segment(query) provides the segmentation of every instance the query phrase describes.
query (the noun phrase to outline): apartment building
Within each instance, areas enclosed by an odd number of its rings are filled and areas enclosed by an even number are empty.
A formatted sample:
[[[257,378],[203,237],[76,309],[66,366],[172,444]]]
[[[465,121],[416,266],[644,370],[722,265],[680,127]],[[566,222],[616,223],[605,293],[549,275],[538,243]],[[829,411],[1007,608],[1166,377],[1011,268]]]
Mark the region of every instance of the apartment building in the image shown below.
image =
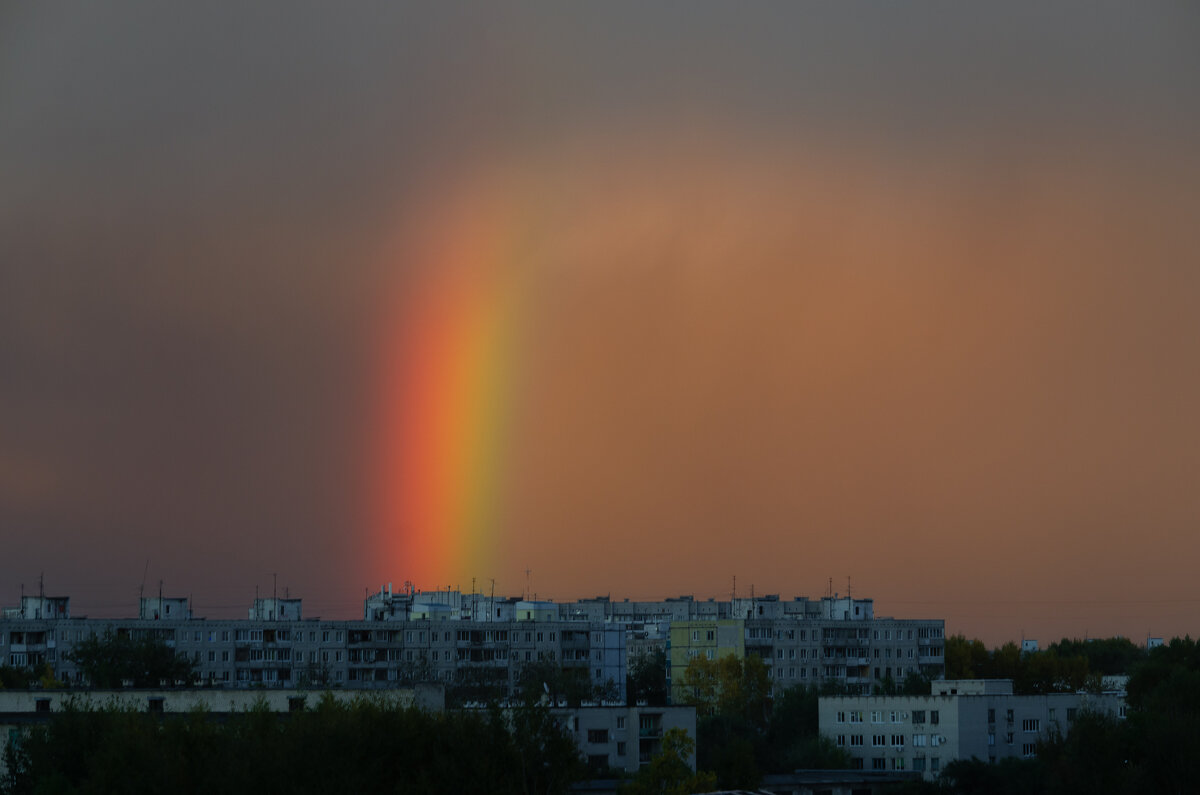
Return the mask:
[[[931,696],[844,696],[822,697],[819,701],[819,730],[850,755],[856,769],[883,771],[914,771],[932,780],[953,760],[975,758],[992,762],[1005,758],[1028,758],[1037,754],[1037,746],[1053,728],[1067,734],[1075,717],[1083,710],[1099,711],[1124,716],[1123,695],[1074,693],[1014,696],[1011,680],[944,680],[934,682]]]
[[[765,663],[774,693],[798,685],[819,685],[831,681],[862,693],[869,693],[874,686],[888,680],[899,682],[914,673],[937,679],[944,674],[944,624],[943,620],[875,618],[871,600],[829,599],[819,603],[801,599],[792,604],[771,596],[747,601],[736,612],[746,618],[677,621],[671,624],[669,649],[670,679],[675,700],[683,697],[677,686],[688,663],[699,655],[712,660],[729,654],[737,657],[756,656]]]
[[[69,597],[28,596],[0,620],[0,660],[19,667],[49,664],[60,681],[83,684],[69,653],[76,643],[104,634],[160,640],[194,663],[200,684],[223,687],[279,687],[324,686],[383,688],[421,681],[493,683],[514,694],[524,665],[546,661],[582,671],[593,685],[624,699],[629,652],[667,650],[670,681],[677,681],[691,658],[756,655],[767,664],[774,689],[833,680],[868,693],[873,683],[918,672],[937,678],[943,671],[943,621],[875,618],[872,600],[835,597],[783,601],[777,595],[702,602],[686,596],[654,602],[613,601],[606,597],[561,603],[453,591],[395,592],[387,585],[365,599],[363,620],[322,620],[303,617],[301,599],[256,598],[244,620],[195,618],[186,599],[160,596],[141,599],[137,619],[71,618]]]

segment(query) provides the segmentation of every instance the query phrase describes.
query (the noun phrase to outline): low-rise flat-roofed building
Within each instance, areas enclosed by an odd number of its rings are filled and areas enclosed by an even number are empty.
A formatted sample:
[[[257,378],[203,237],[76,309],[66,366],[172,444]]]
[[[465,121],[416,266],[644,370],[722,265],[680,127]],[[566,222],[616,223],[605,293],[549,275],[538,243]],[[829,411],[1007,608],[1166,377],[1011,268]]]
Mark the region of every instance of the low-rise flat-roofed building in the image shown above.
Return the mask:
[[[993,762],[1006,758],[1027,758],[1036,755],[1038,742],[1045,739],[1053,729],[1067,734],[1078,713],[1088,710],[1124,716],[1124,698],[1118,695],[1073,693],[1034,695],[1014,695],[1011,680],[946,680],[935,683],[930,696],[822,696],[819,701],[819,730],[850,755],[855,769],[918,772],[927,778],[935,778],[950,761],[973,758]]]

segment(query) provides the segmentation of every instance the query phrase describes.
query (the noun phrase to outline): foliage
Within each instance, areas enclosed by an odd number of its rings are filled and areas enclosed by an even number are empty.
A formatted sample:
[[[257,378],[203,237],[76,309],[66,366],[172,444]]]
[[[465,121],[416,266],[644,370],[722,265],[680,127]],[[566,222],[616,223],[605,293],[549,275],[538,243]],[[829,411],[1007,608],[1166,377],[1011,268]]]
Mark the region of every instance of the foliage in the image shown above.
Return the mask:
[[[1102,675],[1128,673],[1146,656],[1144,651],[1123,638],[1099,639],[1085,641],[1064,639],[1042,651],[1024,653],[1013,641],[989,652],[980,640],[967,640],[962,634],[946,638],[944,649],[947,679],[998,678],[1013,680],[1015,693],[1028,695],[1059,692],[1100,691]]]
[[[565,668],[550,660],[525,663],[518,676],[517,683],[526,704],[539,703],[547,694],[553,705],[565,700],[569,706],[579,706],[581,701],[591,699],[597,694],[588,677],[588,671],[584,668]]]
[[[37,666],[22,667],[0,666],[0,689],[26,689],[37,686],[45,689],[62,687],[62,683],[55,678],[52,669],[48,663],[43,663]]]
[[[764,726],[769,710],[770,687],[765,663],[756,656],[741,658],[728,654],[714,661],[703,657],[692,658],[683,674],[684,702],[697,708],[698,715],[719,715],[729,718],[737,718],[756,726]]]
[[[194,662],[176,655],[175,651],[161,641],[148,638],[135,639],[125,634],[115,634],[110,631],[99,637],[93,636],[76,644],[68,658],[78,665],[86,680],[94,687],[104,689],[122,688],[127,681],[137,688],[159,687],[164,680],[170,687],[181,681],[191,684],[194,673]]]
[[[1082,711],[1076,715],[1065,736],[1054,731],[1039,747],[1036,760],[1005,760],[993,766],[975,759],[948,764],[937,782],[911,782],[898,791],[914,795],[1006,795],[1010,793],[1042,792],[1048,795],[1134,794],[1146,792],[1182,793],[1195,791],[1200,777],[1200,647],[1188,638],[1173,640],[1169,645],[1133,655],[1120,639],[1099,645],[1095,654],[1076,653],[1075,642],[1065,642],[1047,650],[1049,658],[1080,659],[1109,672],[1125,664],[1132,665],[1127,691],[1128,717]]]
[[[668,661],[664,650],[658,649],[648,652],[637,655],[629,662],[627,682],[627,696],[631,707],[643,699],[649,706],[666,706],[668,697],[667,676]]]
[[[528,793],[565,793],[583,770],[577,747],[544,708],[520,709],[506,715],[498,710],[431,714],[365,698],[345,704],[326,694],[311,709],[280,715],[258,707],[218,720],[204,712],[158,715],[74,701],[46,723],[34,727],[7,749],[8,776],[0,785],[5,795],[110,792],[152,793],[245,792],[401,792],[410,793],[487,792],[509,795]]]
[[[621,795],[686,795],[714,790],[717,785],[716,775],[708,772],[692,772],[688,760],[696,745],[683,729],[673,728],[666,731],[662,740],[662,749],[627,782],[620,789]]]
[[[834,695],[844,692],[845,686],[831,682],[821,687],[792,687],[771,700],[766,666],[760,658],[752,656],[742,659],[729,655],[715,661],[695,657],[684,671],[682,684],[687,702],[697,707],[698,768],[715,772],[718,786],[725,789],[757,787],[764,773],[787,772],[797,769],[848,768],[851,762],[848,755],[819,733],[818,700],[821,695]]]

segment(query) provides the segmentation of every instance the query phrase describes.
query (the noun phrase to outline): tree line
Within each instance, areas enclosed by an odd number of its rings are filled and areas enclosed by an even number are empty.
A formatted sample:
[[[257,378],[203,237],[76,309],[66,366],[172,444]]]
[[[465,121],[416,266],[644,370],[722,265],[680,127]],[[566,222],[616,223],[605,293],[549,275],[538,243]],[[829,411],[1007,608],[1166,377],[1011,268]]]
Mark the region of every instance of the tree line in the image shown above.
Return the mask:
[[[1134,795],[1138,793],[1191,793],[1200,788],[1200,645],[1188,638],[1175,639],[1165,646],[1133,654],[1120,638],[1109,641],[1067,642],[1058,652],[1069,659],[1072,651],[1085,655],[1094,642],[1097,655],[1088,657],[1088,665],[1103,671],[1129,673],[1126,693],[1127,713],[1125,718],[1105,713],[1079,713],[1066,734],[1053,733],[1039,745],[1035,759],[1008,759],[994,765],[977,759],[954,762],[946,766],[940,780],[908,784],[902,791],[908,795],[1025,795],[1032,792],[1053,795]]]
[[[1062,640],[1041,651],[1023,652],[1015,643],[1010,642],[989,651],[979,639],[969,640],[962,635],[946,637],[944,648],[946,679],[1012,679],[1015,694],[1024,695],[1059,692],[1099,692],[1102,688],[1102,676],[1126,674],[1147,658],[1147,651],[1124,638],[1110,638],[1087,640]]]
[[[204,711],[163,715],[77,701],[30,729],[5,749],[8,773],[0,788],[7,795],[105,792],[182,794],[211,792],[428,793],[460,792],[561,793],[584,775],[584,767],[575,742],[544,706],[435,713],[400,708],[365,697],[346,703],[325,694],[309,708],[285,714],[270,712],[264,704],[246,711],[217,716]]]

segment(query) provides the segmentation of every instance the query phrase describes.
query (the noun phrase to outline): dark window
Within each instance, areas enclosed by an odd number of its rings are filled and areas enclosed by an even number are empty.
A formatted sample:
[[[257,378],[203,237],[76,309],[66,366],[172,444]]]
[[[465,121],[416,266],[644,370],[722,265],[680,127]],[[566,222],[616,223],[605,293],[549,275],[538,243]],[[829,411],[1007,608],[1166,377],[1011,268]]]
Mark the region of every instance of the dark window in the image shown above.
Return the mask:
[[[303,711],[305,707],[305,697],[288,697],[288,706],[289,712]]]
[[[50,712],[50,700],[46,698],[40,698],[36,700],[35,708],[37,713],[45,713]]]
[[[588,729],[588,742],[594,744],[603,744],[608,742],[608,729]]]
[[[161,697],[150,697],[148,700],[148,711],[160,713],[164,712],[164,699]]]

